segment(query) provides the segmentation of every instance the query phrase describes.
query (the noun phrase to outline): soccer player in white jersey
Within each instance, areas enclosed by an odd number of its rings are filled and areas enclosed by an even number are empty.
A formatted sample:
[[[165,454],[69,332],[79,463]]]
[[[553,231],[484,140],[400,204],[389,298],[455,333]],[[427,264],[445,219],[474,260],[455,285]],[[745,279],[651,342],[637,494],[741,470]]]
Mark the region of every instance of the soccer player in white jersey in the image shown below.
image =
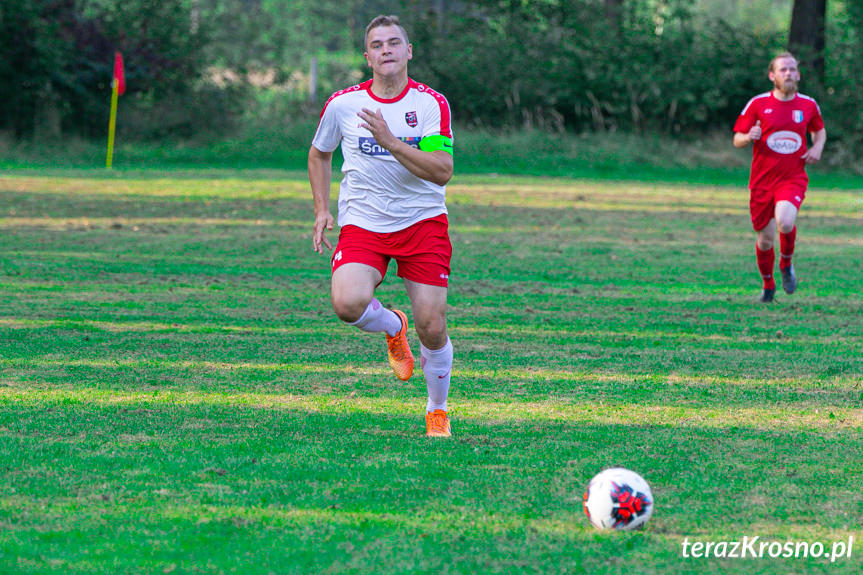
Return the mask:
[[[313,248],[318,254],[333,248],[325,233],[334,227],[329,202],[333,152],[340,144],[344,160],[338,203],[339,239],[332,258],[331,302],[339,319],[364,331],[385,333],[390,364],[399,380],[410,379],[415,361],[407,339],[407,317],[402,311],[386,309],[373,295],[384,278],[390,259],[395,259],[411,303],[413,319],[420,343],[421,363],[428,390],[426,410],[426,436],[448,437],[452,434],[446,407],[454,352],[446,326],[446,303],[451,254],[444,187],[453,175],[452,137],[449,104],[442,95],[408,77],[407,66],[413,52],[405,30],[395,16],[377,16],[366,26],[364,56],[372,72],[372,79],[333,94],[324,106],[309,153],[308,168],[315,209]]]

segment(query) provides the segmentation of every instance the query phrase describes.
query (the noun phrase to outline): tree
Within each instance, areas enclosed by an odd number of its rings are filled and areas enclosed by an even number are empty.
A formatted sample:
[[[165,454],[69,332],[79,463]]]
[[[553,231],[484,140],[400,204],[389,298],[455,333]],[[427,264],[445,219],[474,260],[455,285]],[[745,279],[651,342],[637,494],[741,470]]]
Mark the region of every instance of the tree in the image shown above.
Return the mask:
[[[0,6],[0,87],[0,129],[8,129],[17,137],[31,133],[45,120],[52,125],[50,131],[55,132],[59,129],[55,117],[59,87],[69,81],[69,55],[74,53],[74,43],[65,30],[69,22],[74,21],[73,10],[74,0],[5,0]]]
[[[825,69],[824,53],[825,43],[825,21],[827,0],[794,0],[790,29],[788,47],[791,52],[797,55],[802,64],[814,71],[819,80],[823,81]]]
[[[121,50],[125,58],[130,96],[146,93],[152,101],[188,88],[197,77],[200,64],[198,55],[205,38],[201,32],[190,34],[190,11],[183,0],[1,0],[0,5],[0,99],[0,130],[10,130],[16,137],[29,136],[35,133],[59,136],[61,131],[87,136],[103,135],[107,119],[107,95],[109,91],[114,50]]]

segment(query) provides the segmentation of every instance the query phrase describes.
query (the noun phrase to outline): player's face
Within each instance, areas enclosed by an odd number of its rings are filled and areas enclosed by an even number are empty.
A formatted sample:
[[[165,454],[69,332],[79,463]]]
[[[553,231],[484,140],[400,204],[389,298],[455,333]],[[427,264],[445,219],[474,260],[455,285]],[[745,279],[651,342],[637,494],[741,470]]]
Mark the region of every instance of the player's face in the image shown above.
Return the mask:
[[[769,78],[774,84],[774,88],[787,95],[793,94],[797,91],[800,75],[797,63],[794,58],[780,58],[774,62],[773,68],[769,74]]]
[[[406,71],[407,63],[412,57],[412,47],[406,41],[399,27],[395,26],[379,26],[369,31],[366,48],[365,57],[368,64],[373,70],[376,75],[387,76],[395,76]]]

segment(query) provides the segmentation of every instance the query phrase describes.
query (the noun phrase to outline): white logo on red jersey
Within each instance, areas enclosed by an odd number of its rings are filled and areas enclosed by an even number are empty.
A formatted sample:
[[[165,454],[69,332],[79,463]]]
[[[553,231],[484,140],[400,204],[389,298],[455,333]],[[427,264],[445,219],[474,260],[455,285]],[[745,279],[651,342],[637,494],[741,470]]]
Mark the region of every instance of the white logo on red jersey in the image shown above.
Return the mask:
[[[800,135],[794,132],[788,131],[779,131],[770,135],[767,139],[766,144],[772,150],[777,153],[786,155],[795,153],[802,147],[802,139]]]

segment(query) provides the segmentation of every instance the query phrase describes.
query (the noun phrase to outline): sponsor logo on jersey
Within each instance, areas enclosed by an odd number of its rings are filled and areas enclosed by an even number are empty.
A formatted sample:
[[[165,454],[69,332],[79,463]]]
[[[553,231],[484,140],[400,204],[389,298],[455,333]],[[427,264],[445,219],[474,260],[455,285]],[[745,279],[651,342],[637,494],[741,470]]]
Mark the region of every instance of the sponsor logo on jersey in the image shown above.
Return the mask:
[[[769,114],[773,112],[773,109],[771,108],[766,108],[764,111],[765,114]]]
[[[359,151],[363,154],[371,156],[382,156],[391,155],[389,151],[380,146],[373,137],[360,137],[358,141],[359,147],[358,145]],[[401,137],[400,140],[415,148],[419,148],[420,137]]]
[[[405,114],[405,120],[407,124],[411,127],[416,127],[418,124],[417,111],[411,111],[406,113]]]
[[[792,115],[792,117],[795,123],[802,123],[804,118],[804,116],[803,111],[799,110],[793,110]]]
[[[800,135],[794,132],[788,131],[779,131],[770,135],[766,141],[768,148],[777,153],[786,155],[795,153],[802,147],[802,139]]]

